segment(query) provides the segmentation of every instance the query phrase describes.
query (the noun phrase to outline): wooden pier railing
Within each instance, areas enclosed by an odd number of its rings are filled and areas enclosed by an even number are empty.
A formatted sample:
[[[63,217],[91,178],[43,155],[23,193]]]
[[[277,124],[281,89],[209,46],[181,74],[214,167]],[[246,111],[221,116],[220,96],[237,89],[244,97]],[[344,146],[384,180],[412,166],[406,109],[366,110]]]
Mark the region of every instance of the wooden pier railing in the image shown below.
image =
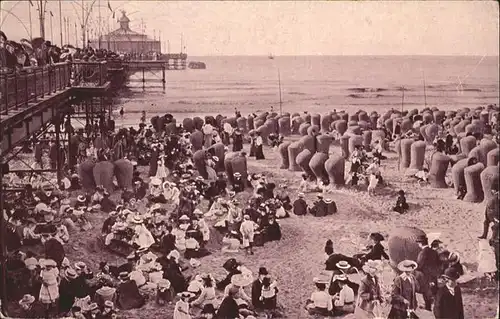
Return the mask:
[[[108,80],[106,61],[98,62],[84,62],[77,61],[70,63],[61,63],[40,67],[29,67],[14,71],[0,73],[0,115],[6,115],[10,112],[18,109],[27,107],[29,103],[37,102],[37,100],[71,87],[82,87],[103,86]]]

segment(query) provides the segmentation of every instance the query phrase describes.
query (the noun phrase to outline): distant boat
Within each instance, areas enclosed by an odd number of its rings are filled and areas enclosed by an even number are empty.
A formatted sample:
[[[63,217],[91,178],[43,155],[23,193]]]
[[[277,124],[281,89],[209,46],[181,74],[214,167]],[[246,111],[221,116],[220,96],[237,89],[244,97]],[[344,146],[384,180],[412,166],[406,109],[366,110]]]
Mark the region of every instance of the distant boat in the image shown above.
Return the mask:
[[[268,58],[272,60],[274,59],[274,56],[271,54],[269,54]]]
[[[188,63],[188,68],[193,69],[206,69],[206,64],[203,62],[199,62],[193,61]]]

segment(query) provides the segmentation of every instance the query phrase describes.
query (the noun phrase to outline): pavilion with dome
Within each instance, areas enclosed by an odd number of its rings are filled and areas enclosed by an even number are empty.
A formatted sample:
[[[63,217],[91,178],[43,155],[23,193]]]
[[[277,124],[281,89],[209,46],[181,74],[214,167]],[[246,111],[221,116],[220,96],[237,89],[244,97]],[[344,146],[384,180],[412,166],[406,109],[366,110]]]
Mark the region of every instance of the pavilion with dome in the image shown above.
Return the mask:
[[[118,29],[100,37],[100,47],[106,49],[122,53],[145,53],[154,52],[161,53],[161,42],[158,40],[149,38],[146,34],[142,34],[131,30],[129,25],[130,19],[126,16],[126,12],[122,10],[122,16],[118,21],[120,26]]]

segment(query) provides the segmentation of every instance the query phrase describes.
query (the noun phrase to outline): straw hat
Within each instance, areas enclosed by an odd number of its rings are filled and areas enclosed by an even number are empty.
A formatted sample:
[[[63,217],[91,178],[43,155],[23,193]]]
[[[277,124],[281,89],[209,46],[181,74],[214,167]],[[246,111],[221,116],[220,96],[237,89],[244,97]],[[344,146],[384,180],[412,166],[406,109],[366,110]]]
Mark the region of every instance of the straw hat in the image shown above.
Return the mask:
[[[77,201],[81,203],[83,203],[87,200],[86,199],[84,195],[80,195],[77,197]]]
[[[187,215],[183,215],[178,219],[181,221],[189,221],[190,220],[188,216]]]
[[[418,266],[416,262],[411,260],[404,260],[399,263],[397,268],[402,272],[410,272],[415,270]]]
[[[231,277],[231,283],[233,286],[244,287],[245,287],[251,284],[252,282],[251,280],[252,278],[247,277],[240,274],[236,274]]]
[[[116,293],[116,288],[111,287],[107,286],[104,286],[95,291],[95,292],[101,296],[105,297],[112,296]]]
[[[150,182],[152,184],[150,185],[156,186],[160,186],[162,183],[160,179],[155,177],[156,178],[152,178]]]
[[[29,294],[25,294],[21,300],[18,301],[19,305],[27,305],[31,304],[35,301],[35,297]]]
[[[340,269],[344,269],[345,270],[351,268],[351,265],[346,261],[338,261],[340,262],[336,263],[336,267]]]
[[[46,259],[44,262],[45,267],[57,267],[57,263],[54,260],[50,259]]]
[[[90,311],[96,310],[99,309],[99,305],[98,307],[97,303],[92,303],[88,306],[87,310]]]
[[[24,260],[25,266],[26,264],[27,269],[32,270],[33,270],[38,266],[38,262],[35,258],[31,257]]]
[[[77,262],[74,264],[74,268],[77,270],[83,270],[87,267],[85,263],[83,262]]]
[[[344,282],[348,281],[348,279],[346,275],[344,274],[340,274],[342,275],[338,275],[335,277],[336,281],[339,281]]]
[[[328,204],[333,202],[333,200],[331,199],[325,199],[325,203]]]
[[[305,197],[305,194],[301,192],[299,194],[298,192],[298,197],[301,198]]]
[[[219,161],[219,157],[215,156],[213,156],[212,159],[213,161],[218,162]]]
[[[120,272],[118,277],[119,279],[125,281],[123,280],[128,280],[130,278],[130,274],[127,272]]]
[[[144,222],[143,218],[137,215],[133,217],[132,222],[136,224],[142,224]]]
[[[114,308],[114,303],[110,300],[106,300],[104,304],[104,307],[107,308]]]
[[[78,275],[75,270],[71,269],[73,268],[68,268],[67,270],[66,268],[65,275],[66,277],[72,279],[74,279],[78,277]]]
[[[165,279],[160,279],[157,283],[158,288],[161,289],[169,289],[171,286],[171,284],[169,280]]]
[[[377,270],[377,269],[367,264],[365,264],[364,266],[363,264],[362,270],[367,274],[372,275],[376,274]]]
[[[148,248],[146,247],[141,247],[137,249],[136,252],[138,254],[143,254],[147,252],[148,250]]]
[[[241,173],[237,172],[236,171],[233,175],[235,176],[233,177],[241,177]]]

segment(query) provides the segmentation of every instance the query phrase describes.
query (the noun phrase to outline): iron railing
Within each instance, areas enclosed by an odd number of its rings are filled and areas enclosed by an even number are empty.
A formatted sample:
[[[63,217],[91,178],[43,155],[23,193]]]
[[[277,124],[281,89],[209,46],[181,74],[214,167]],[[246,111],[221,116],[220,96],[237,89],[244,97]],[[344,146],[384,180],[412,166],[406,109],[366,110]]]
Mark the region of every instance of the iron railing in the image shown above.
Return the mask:
[[[7,114],[12,110],[16,110],[19,108],[27,107],[29,103],[35,102],[39,99],[43,99],[44,97],[65,89],[70,85],[71,65],[67,63],[60,63],[41,67],[27,67],[17,71],[7,72],[0,73],[0,114]]]
[[[105,84],[108,80],[108,65],[106,61],[95,62],[79,61],[73,62],[72,77],[72,86],[86,87],[93,86],[101,86]]]
[[[9,72],[0,72],[0,114],[6,115],[13,111],[27,107],[29,103],[34,103],[39,100],[70,87],[94,87],[104,85],[108,80],[108,66],[106,61],[98,62],[74,61],[54,64],[41,67],[27,67],[20,70],[13,70]]]

